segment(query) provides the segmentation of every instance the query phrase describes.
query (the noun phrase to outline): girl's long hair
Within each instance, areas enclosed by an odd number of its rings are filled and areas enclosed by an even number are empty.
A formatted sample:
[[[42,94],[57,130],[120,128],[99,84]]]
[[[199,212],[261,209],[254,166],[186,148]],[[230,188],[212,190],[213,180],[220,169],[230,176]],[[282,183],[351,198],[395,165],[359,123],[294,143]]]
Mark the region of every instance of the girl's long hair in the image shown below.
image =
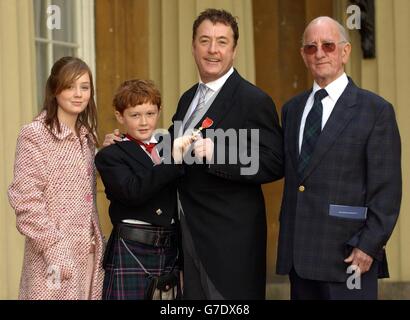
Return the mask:
[[[57,116],[58,106],[56,96],[75,82],[75,80],[82,76],[83,74],[88,73],[90,80],[90,98],[87,107],[78,115],[76,126],[77,131],[82,125],[89,131],[93,138],[95,144],[98,144],[96,133],[97,125],[97,111],[94,96],[94,89],[91,71],[86,63],[82,60],[76,57],[66,56],[55,62],[46,83],[44,103],[43,104],[43,108],[46,112],[45,124],[52,130],[57,127],[58,132],[61,132],[61,127]]]

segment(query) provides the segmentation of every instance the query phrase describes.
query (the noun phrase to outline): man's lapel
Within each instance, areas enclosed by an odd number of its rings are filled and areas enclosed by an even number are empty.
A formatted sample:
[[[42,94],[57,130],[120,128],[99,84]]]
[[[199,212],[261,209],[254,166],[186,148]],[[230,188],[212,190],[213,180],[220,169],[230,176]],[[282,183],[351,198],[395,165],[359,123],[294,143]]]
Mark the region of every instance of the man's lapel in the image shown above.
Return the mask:
[[[291,136],[289,140],[290,142],[289,150],[296,173],[298,169],[299,147],[299,140],[300,128],[301,120],[306,103],[311,91],[304,93],[299,100],[295,102],[294,108],[288,110],[288,113],[292,113],[290,126],[289,131]]]
[[[226,113],[230,110],[233,105],[234,98],[234,94],[236,90],[238,85],[242,78],[235,69],[234,71],[228,78],[216,97],[212,104],[199,122],[195,126],[195,128],[199,128],[205,118],[210,118],[213,122],[211,129],[217,128],[219,123],[224,117]]]
[[[179,108],[177,112],[173,121],[183,121],[186,114],[192,101],[193,100],[199,84],[198,83],[192,87],[182,96],[180,101],[179,104]]]
[[[119,142],[115,144],[131,157],[139,162],[143,165],[148,168],[152,168],[153,164],[152,160],[143,149],[134,142],[132,141],[122,141],[124,142]]]
[[[319,137],[313,154],[304,172],[302,179],[303,181],[312,172],[319,163],[322,158],[337,139],[344,129],[354,116],[357,97],[357,93],[358,89],[351,79],[349,77],[349,83],[345,90],[338,100],[328,120]]]

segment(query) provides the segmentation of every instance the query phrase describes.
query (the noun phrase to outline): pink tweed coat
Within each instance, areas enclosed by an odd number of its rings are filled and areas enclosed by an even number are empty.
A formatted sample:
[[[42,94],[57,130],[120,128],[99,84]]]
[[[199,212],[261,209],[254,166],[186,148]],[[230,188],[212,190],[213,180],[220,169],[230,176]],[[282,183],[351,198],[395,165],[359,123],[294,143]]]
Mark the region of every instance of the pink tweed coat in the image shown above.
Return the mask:
[[[94,162],[94,147],[91,136],[85,128],[80,129],[80,139],[66,126],[62,124],[60,133],[56,130],[51,133],[46,127],[44,121],[45,115],[44,111],[31,123],[22,128],[18,138],[14,171],[14,179],[8,190],[10,204],[15,209],[17,229],[26,237],[24,259],[20,287],[19,299],[83,299],[86,289],[87,261],[92,241],[95,241],[95,261],[90,299],[101,299],[103,277],[102,260],[104,245],[96,208],[96,180]],[[69,279],[60,281],[59,273],[67,272],[72,275]]]

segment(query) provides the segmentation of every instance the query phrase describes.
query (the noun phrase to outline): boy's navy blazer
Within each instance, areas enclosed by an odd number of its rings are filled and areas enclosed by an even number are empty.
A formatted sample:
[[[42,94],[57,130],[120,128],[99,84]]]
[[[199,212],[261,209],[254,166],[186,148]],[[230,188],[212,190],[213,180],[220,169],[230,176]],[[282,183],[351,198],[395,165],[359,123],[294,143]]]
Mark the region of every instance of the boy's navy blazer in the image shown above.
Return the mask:
[[[169,164],[164,164],[154,165],[151,159],[143,149],[133,141],[123,141],[107,147],[99,151],[96,156],[95,161],[96,166],[100,174],[105,187],[105,192],[110,202],[109,212],[112,223],[114,224],[124,219],[135,219],[144,221],[155,225],[164,226],[169,226],[173,217],[177,217],[177,205],[176,184],[177,178],[183,175],[183,168],[181,165]]]

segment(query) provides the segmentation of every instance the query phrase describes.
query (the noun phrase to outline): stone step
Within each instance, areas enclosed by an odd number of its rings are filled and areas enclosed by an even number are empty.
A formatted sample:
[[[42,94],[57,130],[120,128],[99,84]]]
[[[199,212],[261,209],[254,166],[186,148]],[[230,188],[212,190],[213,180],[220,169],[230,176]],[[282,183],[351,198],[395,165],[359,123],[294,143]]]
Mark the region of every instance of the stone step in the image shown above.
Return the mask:
[[[379,300],[410,300],[410,282],[397,282],[381,280],[379,283]],[[289,300],[290,294],[290,289],[289,282],[284,276],[283,279],[273,282],[268,283],[266,289],[266,300]]]

